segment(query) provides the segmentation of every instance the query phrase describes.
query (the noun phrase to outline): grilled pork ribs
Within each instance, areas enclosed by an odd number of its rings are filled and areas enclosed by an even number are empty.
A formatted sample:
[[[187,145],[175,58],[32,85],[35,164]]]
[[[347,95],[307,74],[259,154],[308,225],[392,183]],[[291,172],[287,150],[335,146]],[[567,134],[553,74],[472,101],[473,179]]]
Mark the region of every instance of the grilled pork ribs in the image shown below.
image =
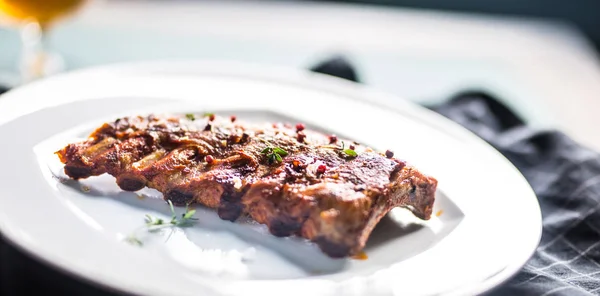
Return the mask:
[[[426,220],[430,218],[437,184],[437,180],[422,173],[400,160],[393,158],[390,152],[381,154],[359,144],[339,140],[335,137],[304,129],[303,125],[294,126],[278,124],[255,125],[240,122],[234,117],[229,118],[210,115],[198,118],[189,114],[185,116],[156,116],[120,118],[111,123],[106,123],[93,132],[86,141],[68,145],[56,153],[65,165],[64,171],[70,178],[79,179],[107,173],[115,177],[120,188],[127,191],[137,191],[147,186],[163,193],[165,199],[177,205],[196,203],[215,209],[222,219],[234,221],[241,215],[248,215],[259,223],[265,224],[273,235],[282,236],[299,235],[317,244],[323,252],[334,258],[353,255],[362,250],[372,230],[382,217],[395,207],[406,207],[420,218]]]

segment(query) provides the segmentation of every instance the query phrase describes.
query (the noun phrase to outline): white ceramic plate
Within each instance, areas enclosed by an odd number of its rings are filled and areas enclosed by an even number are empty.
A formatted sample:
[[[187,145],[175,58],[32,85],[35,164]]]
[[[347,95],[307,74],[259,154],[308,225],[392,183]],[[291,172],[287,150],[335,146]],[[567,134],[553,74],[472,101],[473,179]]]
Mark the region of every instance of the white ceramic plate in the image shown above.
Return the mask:
[[[535,195],[519,172],[503,157],[480,139],[446,119],[412,104],[339,79],[304,72],[232,64],[187,61],[122,65],[75,72],[36,82],[0,97],[0,166],[0,230],[12,242],[37,257],[84,279],[122,291],[147,295],[467,295],[484,292],[503,282],[520,269],[536,248],[541,234],[541,216]],[[199,222],[195,227],[142,236],[145,244],[140,248],[123,242],[123,238],[142,225],[145,213],[168,216],[168,208],[157,192],[150,190],[133,193],[120,192],[111,177],[103,176],[77,182],[60,182],[61,167],[53,152],[68,142],[84,137],[98,124],[130,113],[183,111],[213,111],[254,120],[304,122],[309,126],[352,138],[380,150],[392,149],[397,155],[440,180],[434,212],[443,211],[428,222],[419,221],[402,209],[393,210],[374,232],[366,249],[369,260],[333,260],[325,256],[313,245],[296,238],[277,238],[267,234],[263,226],[247,222],[222,222],[213,211],[199,208]]]

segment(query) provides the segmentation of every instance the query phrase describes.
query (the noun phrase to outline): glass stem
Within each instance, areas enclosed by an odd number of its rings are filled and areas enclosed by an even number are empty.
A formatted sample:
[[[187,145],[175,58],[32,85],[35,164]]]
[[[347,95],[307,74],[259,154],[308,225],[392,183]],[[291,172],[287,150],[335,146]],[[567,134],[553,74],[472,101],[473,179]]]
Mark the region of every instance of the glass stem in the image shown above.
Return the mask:
[[[22,83],[26,83],[44,76],[45,54],[43,31],[38,22],[29,22],[21,29],[22,53],[21,67]]]
[[[23,46],[23,54],[21,64],[21,82],[26,83],[53,74],[60,72],[64,69],[64,61],[60,55],[54,54],[49,51],[48,42],[47,26],[43,26],[36,22],[29,22],[21,29],[21,38]]]

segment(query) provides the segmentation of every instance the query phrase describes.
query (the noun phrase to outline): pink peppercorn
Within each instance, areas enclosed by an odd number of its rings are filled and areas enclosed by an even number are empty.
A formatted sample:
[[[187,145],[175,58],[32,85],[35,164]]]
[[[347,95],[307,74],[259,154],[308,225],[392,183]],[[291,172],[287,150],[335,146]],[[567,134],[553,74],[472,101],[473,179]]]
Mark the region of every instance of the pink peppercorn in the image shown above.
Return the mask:
[[[394,153],[390,150],[386,150],[385,154],[387,158],[392,158],[394,155]]]
[[[332,144],[336,143],[338,139],[336,135],[330,135],[329,138],[330,144]]]
[[[317,173],[320,174],[324,174],[326,170],[326,166],[322,164],[323,165],[319,165],[317,169]]]

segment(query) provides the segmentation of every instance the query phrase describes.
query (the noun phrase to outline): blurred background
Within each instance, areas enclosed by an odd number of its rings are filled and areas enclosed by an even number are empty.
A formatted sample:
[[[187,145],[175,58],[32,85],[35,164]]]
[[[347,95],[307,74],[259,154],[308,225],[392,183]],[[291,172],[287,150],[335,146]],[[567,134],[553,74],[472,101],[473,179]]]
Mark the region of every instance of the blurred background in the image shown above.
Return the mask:
[[[93,66],[125,62],[168,59],[205,59],[230,60],[294,68],[308,68],[326,58],[342,54],[354,64],[363,83],[421,104],[434,104],[464,89],[483,89],[496,95],[534,126],[541,128],[560,128],[584,144],[600,150],[600,137],[596,136],[596,126],[600,121],[596,114],[600,107],[600,66],[597,50],[600,46],[600,1],[518,0],[488,1],[466,0],[402,0],[288,1],[112,0],[0,0],[0,86],[7,88],[22,85],[42,77]]]
[[[595,45],[597,50],[600,43],[600,2],[592,0],[563,1],[559,0],[529,0],[525,1],[517,0],[491,1],[469,0],[457,0],[453,1],[435,0],[333,0],[330,2],[351,3],[362,3],[384,5],[392,7],[405,7],[431,9],[460,12],[482,13],[501,16],[507,15],[542,18],[561,20],[575,25],[585,33]]]

